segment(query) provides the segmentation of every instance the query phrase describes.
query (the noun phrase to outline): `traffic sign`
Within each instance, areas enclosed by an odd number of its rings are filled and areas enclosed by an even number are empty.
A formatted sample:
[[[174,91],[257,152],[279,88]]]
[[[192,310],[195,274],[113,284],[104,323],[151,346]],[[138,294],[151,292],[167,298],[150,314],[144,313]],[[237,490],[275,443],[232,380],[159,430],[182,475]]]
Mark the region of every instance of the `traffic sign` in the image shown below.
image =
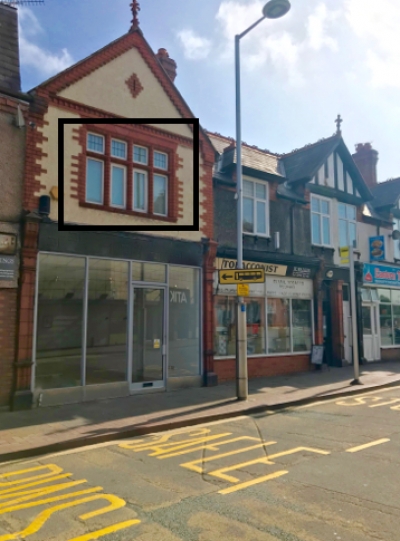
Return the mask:
[[[250,288],[251,287],[247,284],[237,284],[237,296],[241,296],[245,297],[249,296]]]
[[[219,283],[222,284],[247,283],[261,283],[265,282],[265,273],[264,269],[255,269],[251,270],[219,270]]]
[[[341,261],[341,264],[349,264],[349,247],[347,246],[345,247],[341,247],[339,248]]]

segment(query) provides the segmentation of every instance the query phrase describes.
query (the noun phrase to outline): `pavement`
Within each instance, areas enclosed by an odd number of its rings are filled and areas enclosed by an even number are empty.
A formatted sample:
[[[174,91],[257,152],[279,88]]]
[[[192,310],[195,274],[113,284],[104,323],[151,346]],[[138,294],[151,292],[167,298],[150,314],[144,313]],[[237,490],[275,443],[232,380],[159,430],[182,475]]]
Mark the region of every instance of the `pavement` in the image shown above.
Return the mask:
[[[117,439],[137,436],[245,415],[323,400],[386,387],[400,385],[400,362],[378,362],[360,366],[360,385],[351,385],[353,378],[353,366],[337,368],[332,367],[284,376],[257,378],[249,381],[249,395],[246,401],[237,401],[235,382],[227,382],[214,387],[188,388],[167,392],[136,395],[61,406],[41,407],[25,411],[0,413],[0,463],[106,442]]]

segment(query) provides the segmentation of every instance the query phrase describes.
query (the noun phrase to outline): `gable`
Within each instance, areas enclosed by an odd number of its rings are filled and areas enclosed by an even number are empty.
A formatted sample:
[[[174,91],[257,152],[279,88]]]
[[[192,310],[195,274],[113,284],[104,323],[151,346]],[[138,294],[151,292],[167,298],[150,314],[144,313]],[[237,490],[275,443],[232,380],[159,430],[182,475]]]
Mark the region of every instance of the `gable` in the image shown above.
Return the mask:
[[[319,186],[323,186],[327,188],[331,188],[352,196],[361,197],[359,190],[357,188],[359,185],[359,179],[355,176],[353,171],[350,171],[343,160],[340,152],[334,150],[327,158],[322,166],[318,170],[310,183]]]
[[[119,116],[131,118],[182,118],[182,116],[174,105],[161,84],[136,48],[131,48],[125,52],[94,71],[85,76],[58,93],[59,96],[70,100],[106,111]],[[190,127],[183,125],[175,125],[173,132],[190,137],[191,133]],[[135,75],[135,84],[138,89],[135,98],[130,88],[129,83],[131,77]]]

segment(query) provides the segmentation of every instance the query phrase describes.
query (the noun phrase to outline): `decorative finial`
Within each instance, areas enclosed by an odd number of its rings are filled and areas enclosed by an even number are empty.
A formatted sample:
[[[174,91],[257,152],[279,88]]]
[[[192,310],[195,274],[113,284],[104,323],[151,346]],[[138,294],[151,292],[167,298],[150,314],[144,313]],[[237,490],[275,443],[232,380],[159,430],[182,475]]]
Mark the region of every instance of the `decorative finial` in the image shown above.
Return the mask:
[[[341,124],[343,121],[340,115],[339,113],[335,121],[337,127],[336,134],[337,135],[341,135]]]
[[[132,12],[133,18],[131,22],[131,25],[130,32],[137,30],[139,28],[139,24],[138,13],[140,10],[140,6],[138,1],[137,0],[133,0],[133,1],[130,5]]]

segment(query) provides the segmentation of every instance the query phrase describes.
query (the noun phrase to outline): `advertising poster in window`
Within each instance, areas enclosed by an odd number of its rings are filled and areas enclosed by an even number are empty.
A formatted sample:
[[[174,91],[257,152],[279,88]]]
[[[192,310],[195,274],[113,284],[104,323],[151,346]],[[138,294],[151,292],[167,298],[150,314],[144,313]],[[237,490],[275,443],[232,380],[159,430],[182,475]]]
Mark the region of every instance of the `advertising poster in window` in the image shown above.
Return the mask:
[[[378,261],[385,261],[385,239],[383,235],[379,236],[369,237],[369,246],[370,260],[371,262]]]

